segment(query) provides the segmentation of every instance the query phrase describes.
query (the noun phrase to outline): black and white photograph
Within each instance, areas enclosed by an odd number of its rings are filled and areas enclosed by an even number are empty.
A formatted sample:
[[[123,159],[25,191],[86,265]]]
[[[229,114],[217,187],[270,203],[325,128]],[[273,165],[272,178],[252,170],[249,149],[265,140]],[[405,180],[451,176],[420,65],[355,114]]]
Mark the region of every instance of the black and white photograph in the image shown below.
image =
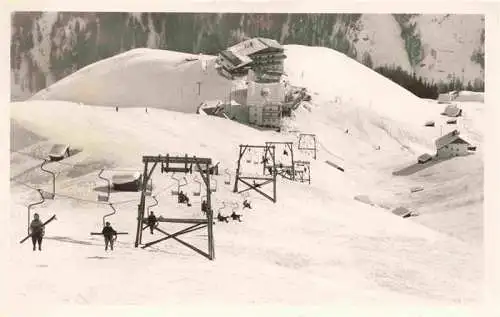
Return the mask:
[[[240,305],[323,306],[334,304],[470,307],[482,303],[485,260],[484,239],[484,145],[486,120],[485,97],[485,14],[452,13],[448,13],[286,13],[222,12],[15,11],[10,14],[10,200],[8,211],[8,304],[13,316],[41,316],[34,308],[59,305],[98,306]]]

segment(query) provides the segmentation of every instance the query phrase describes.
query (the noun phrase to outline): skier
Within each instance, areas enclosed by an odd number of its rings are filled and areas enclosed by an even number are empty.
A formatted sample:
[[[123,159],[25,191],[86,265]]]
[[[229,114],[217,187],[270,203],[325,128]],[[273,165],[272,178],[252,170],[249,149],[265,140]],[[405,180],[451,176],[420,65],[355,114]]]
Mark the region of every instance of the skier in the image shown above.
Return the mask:
[[[228,223],[229,222],[228,220],[229,216],[223,216],[219,213],[218,212],[217,218],[219,222],[224,222]]]
[[[154,227],[157,225],[158,221],[156,217],[153,212],[150,212],[150,214],[147,219],[147,223],[150,229],[151,234],[154,234]]]
[[[205,200],[203,200],[201,206],[201,210],[206,214],[208,210],[207,201]]]
[[[247,201],[249,200],[245,199],[243,203],[243,209],[247,208],[252,209],[250,202]]]
[[[186,203],[189,208],[191,205],[189,201],[189,198],[182,192],[184,191],[180,191],[178,195],[178,203]]]
[[[239,220],[237,221],[241,222],[241,215],[237,214],[236,213],[234,210],[230,216],[233,220]]]
[[[30,225],[31,236],[33,245],[33,251],[37,250],[36,249],[36,245],[38,242],[38,250],[41,251],[41,246],[43,238],[43,237],[45,233],[44,227],[42,222],[39,218],[39,216],[36,212],[34,215],[34,221],[33,219]]]
[[[113,250],[114,242],[116,240],[117,236],[117,232],[111,227],[110,222],[106,222],[105,225],[105,226],[102,231],[105,241],[105,251],[109,250],[108,249],[108,245],[110,245],[111,250]]]

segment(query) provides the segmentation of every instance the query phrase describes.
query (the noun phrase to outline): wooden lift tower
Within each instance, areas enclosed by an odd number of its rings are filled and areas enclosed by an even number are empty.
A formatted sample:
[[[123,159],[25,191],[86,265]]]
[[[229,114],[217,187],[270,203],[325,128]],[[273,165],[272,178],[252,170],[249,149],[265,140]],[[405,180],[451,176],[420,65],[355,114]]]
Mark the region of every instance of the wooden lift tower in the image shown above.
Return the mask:
[[[174,223],[190,225],[188,227],[177,232],[171,234],[159,228],[153,228],[166,236],[157,240],[147,243],[142,246],[143,249],[168,239],[172,239],[195,251],[211,260],[215,259],[213,228],[213,212],[211,206],[210,173],[212,162],[211,158],[199,158],[195,156],[165,156],[159,155],[157,156],[143,156],[144,170],[142,177],[142,184],[147,184],[151,177],[158,163],[161,163],[161,173],[193,173],[193,165],[200,174],[206,187],[206,200],[207,206],[206,219],[170,218],[158,217],[158,222]],[[196,247],[178,238],[180,235],[199,230],[207,227],[208,235],[208,251],[203,251]],[[142,233],[149,225],[144,226],[147,216],[145,216],[146,186],[142,186],[140,202],[138,206],[137,228],[135,245],[136,249],[142,242]]]
[[[276,195],[276,177],[275,154],[275,145],[239,145],[239,153],[237,165],[237,169],[235,175],[235,180],[233,192],[238,193],[242,193],[250,190],[254,190],[263,196],[276,203],[277,200]],[[264,152],[262,156],[260,164],[263,165],[262,175],[246,176],[241,176],[241,161],[245,153],[248,149],[263,149]],[[273,192],[272,196],[261,190],[261,187],[271,183],[273,184]],[[238,188],[239,182],[243,183],[247,188],[239,191]],[[266,168],[271,168],[272,172],[271,175],[266,176],[265,174]],[[248,181],[253,179],[253,184]]]

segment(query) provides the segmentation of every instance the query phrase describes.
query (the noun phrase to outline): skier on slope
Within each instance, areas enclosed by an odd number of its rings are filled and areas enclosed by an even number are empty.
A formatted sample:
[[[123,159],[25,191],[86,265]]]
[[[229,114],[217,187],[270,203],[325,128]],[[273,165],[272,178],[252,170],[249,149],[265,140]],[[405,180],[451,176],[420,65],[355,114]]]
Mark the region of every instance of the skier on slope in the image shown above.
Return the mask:
[[[37,250],[36,249],[36,245],[38,242],[38,250],[41,251],[41,246],[43,238],[43,237],[45,233],[44,227],[42,222],[39,218],[39,216],[36,212],[34,215],[34,219],[32,221],[30,225],[30,229],[33,246],[33,251]]]
[[[111,227],[110,222],[106,222],[105,226],[102,231],[105,241],[105,251],[109,250],[108,249],[108,245],[110,245],[111,250],[113,250],[114,242],[116,240],[117,236],[117,232]]]

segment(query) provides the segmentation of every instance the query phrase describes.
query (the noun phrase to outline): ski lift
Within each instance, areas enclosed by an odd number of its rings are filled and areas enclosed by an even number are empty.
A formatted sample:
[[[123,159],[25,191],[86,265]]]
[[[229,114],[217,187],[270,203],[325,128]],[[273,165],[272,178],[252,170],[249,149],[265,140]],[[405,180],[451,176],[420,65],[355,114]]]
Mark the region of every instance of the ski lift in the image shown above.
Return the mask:
[[[239,207],[239,203],[237,201],[233,201],[232,204],[232,211],[234,214]]]
[[[103,177],[102,178],[102,173],[105,171],[102,168],[98,175],[99,178],[106,181],[107,183],[107,195],[103,195],[98,193],[97,200],[103,202],[107,202],[109,201],[111,185],[110,182],[110,180]]]
[[[154,207],[158,205],[158,201],[154,195],[150,197],[156,202],[153,204],[148,206],[147,209],[147,213],[149,216],[150,208]]]
[[[249,156],[247,156],[246,163],[251,163],[252,159],[251,161],[251,149],[249,148],[248,150]]]
[[[50,162],[46,160],[44,160],[40,167],[41,170],[52,175],[52,193],[47,192],[43,191],[40,191],[41,194],[44,199],[54,199],[55,195],[55,173],[51,171],[44,169],[44,165],[45,165]]]
[[[150,178],[150,180],[148,184],[146,184],[146,188],[145,195],[147,196],[151,196],[152,194],[153,185],[152,182],[152,178]]]
[[[184,184],[180,184],[179,182],[178,187],[178,192],[182,191],[181,190],[181,187],[183,187],[189,184],[188,183],[188,182],[186,177],[183,177],[182,180],[184,180]]]
[[[200,196],[201,192],[201,181],[197,178],[199,177],[195,176],[194,181],[195,182],[198,184],[198,189],[194,191],[193,192],[193,196]]]
[[[260,162],[259,156],[255,156],[253,160],[253,164],[256,165],[258,165]]]
[[[177,188],[176,190],[172,190],[171,193],[174,196],[179,194],[180,189],[181,185],[180,183],[181,179],[174,178],[175,174],[174,172],[171,177],[171,179],[175,180],[177,183]],[[187,181],[185,177],[184,178],[185,182],[186,182],[183,186],[187,185]]]
[[[112,213],[107,214],[103,216],[103,226],[105,226],[106,220],[106,218],[113,215],[117,212],[115,208],[112,204],[113,203],[109,203],[109,205],[113,211]]]
[[[213,178],[212,180],[211,178],[210,185],[210,190],[212,193],[217,191],[217,180]]]
[[[207,205],[207,201],[206,200],[207,196],[206,195],[202,195],[200,200],[201,202],[200,209],[204,215],[205,214],[206,214],[207,209],[206,211],[204,208],[204,204],[205,206]]]
[[[221,207],[217,210],[218,214],[221,214],[221,211],[225,209],[227,206],[226,207],[226,202],[224,201],[222,201],[222,207]]]
[[[41,189],[37,189],[37,191],[40,195],[41,199],[41,201],[36,202],[29,205],[28,206],[28,219],[27,230],[29,236],[30,232],[31,213],[31,208],[34,206],[39,205],[45,202],[45,198],[42,193],[42,191]]]
[[[110,213],[103,216],[102,221],[102,226],[104,227],[106,223],[106,218],[115,214],[116,214],[117,210],[116,209],[113,205],[112,203],[107,204],[109,205],[109,207],[114,211]],[[102,235],[102,233],[100,232],[92,232],[89,234],[94,235]],[[117,234],[121,235],[126,234],[128,234],[128,232],[117,232]]]
[[[225,174],[227,175],[227,179],[223,182],[227,185],[230,185],[231,183],[231,175],[228,170],[229,169],[225,169]]]

